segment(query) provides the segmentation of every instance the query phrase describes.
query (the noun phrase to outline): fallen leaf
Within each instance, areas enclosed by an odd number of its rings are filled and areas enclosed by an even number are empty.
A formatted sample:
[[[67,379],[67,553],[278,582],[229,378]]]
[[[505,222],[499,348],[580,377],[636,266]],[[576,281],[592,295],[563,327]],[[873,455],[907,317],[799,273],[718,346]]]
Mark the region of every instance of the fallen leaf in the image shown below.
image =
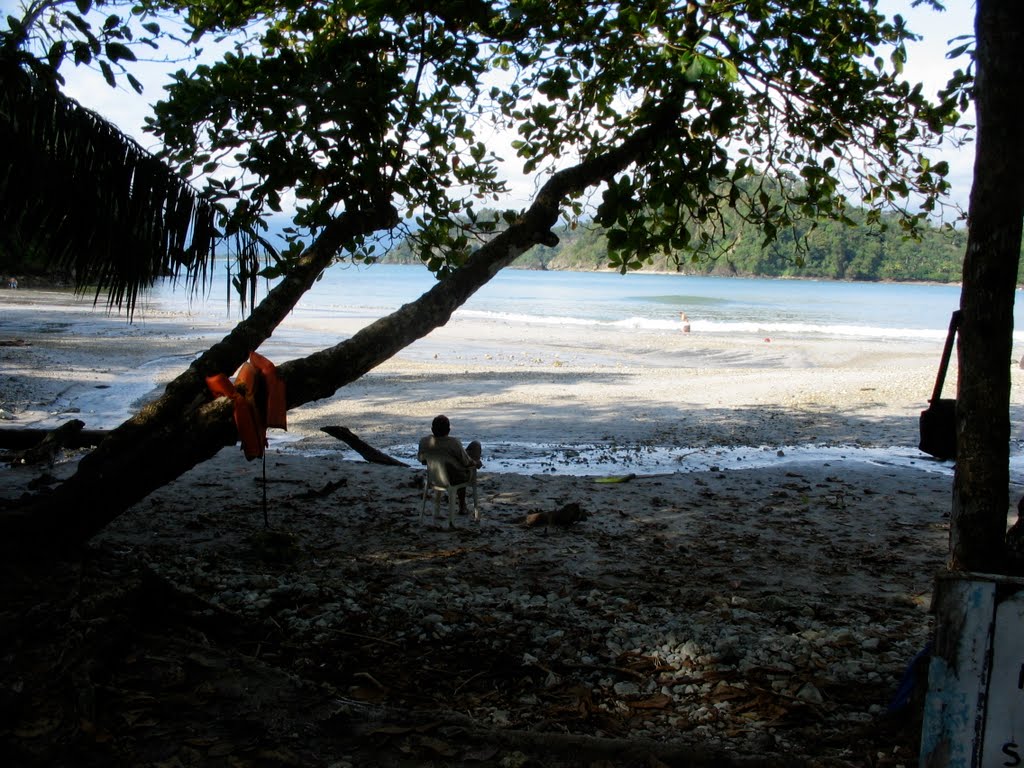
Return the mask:
[[[403,726],[390,725],[386,726],[380,726],[369,731],[370,736],[378,734],[385,735],[402,735],[414,732],[417,728],[413,726]]]
[[[470,750],[463,754],[462,758],[467,761],[486,762],[491,763],[494,757],[499,751],[497,747],[483,747],[476,750]]]
[[[664,693],[659,693],[645,699],[630,701],[626,702],[629,707],[636,709],[666,709],[672,702],[672,698]]]
[[[377,703],[384,700],[386,696],[386,691],[376,687],[366,686],[354,686],[348,689],[348,695],[352,698],[361,701]]]
[[[210,747],[207,753],[207,757],[223,757],[228,755],[235,751],[235,745],[228,742],[220,742]]]
[[[420,746],[439,755],[446,757],[452,757],[457,754],[457,750],[452,745],[445,741],[433,737],[425,736],[419,740]]]

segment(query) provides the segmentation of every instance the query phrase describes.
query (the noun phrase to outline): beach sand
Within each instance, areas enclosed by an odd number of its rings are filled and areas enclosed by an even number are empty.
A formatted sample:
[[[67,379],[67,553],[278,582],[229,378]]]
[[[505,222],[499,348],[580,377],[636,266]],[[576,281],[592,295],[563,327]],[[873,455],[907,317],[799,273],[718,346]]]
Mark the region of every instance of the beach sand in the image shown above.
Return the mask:
[[[932,582],[946,562],[952,467],[916,452],[918,417],[930,397],[942,345],[874,340],[736,337],[499,324],[457,318],[336,395],[290,412],[288,433],[274,432],[265,465],[230,447],[141,502],[96,538],[74,575],[44,586],[23,584],[22,622],[30,605],[58,604],[79,655],[102,652],[103,663],[60,664],[91,702],[56,716],[30,688],[48,658],[69,649],[19,640],[4,672],[19,716],[3,740],[20,757],[56,743],[137,764],[441,765],[586,765],[729,764],[747,756],[777,765],[916,765],[915,718],[886,711],[908,664],[930,639]],[[150,314],[131,326],[53,291],[12,291],[0,297],[0,408],[8,426],[51,426],[75,416],[91,428],[108,428],[224,331],[186,317]],[[480,523],[460,516],[453,530],[421,513],[421,470],[368,464],[320,428],[343,425],[379,449],[406,460],[438,412],[451,417],[454,435],[485,444],[479,491]],[[577,505],[586,517],[567,527],[526,526],[524,517]],[[262,351],[277,362],[302,353],[292,320]],[[3,468],[1,499],[18,498],[43,470]],[[1024,373],[1013,366],[1012,423],[1019,440]],[[58,478],[73,471],[75,455],[45,471]],[[359,326],[351,319],[331,329],[342,339]],[[1020,477],[1012,477],[1011,502],[1021,496]],[[955,392],[955,364],[944,391]],[[645,453],[663,457],[653,471]]]

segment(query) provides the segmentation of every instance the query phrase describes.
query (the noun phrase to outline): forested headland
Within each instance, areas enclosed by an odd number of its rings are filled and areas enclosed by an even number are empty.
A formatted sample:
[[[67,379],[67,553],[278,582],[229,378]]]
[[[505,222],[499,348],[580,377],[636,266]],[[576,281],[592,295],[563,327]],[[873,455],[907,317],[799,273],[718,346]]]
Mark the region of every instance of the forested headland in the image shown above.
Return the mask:
[[[851,226],[835,221],[820,222],[812,231],[805,227],[794,232],[780,232],[778,238],[768,246],[763,246],[764,234],[753,226],[740,222],[711,249],[712,256],[693,258],[684,253],[653,254],[643,268],[662,271],[677,271],[683,274],[803,278],[869,281],[877,280],[955,282],[960,281],[967,234],[965,230],[927,228],[919,240],[908,238],[894,222],[883,230],[866,226]],[[555,248],[539,247],[521,257],[516,266],[539,269],[591,270],[605,268],[608,264],[606,234],[599,226],[578,226],[558,233],[562,243]]]
[[[737,217],[730,222],[726,234],[717,236],[708,250],[712,255],[693,256],[684,251],[652,253],[641,267],[645,270],[678,272],[684,274],[827,279],[861,281],[899,281],[960,282],[968,231],[962,228],[924,226],[918,240],[908,236],[894,217],[882,219],[882,226],[865,224],[863,213],[856,211],[850,217],[854,224],[830,221],[799,225],[786,232],[780,231],[776,240],[766,246],[763,231]],[[538,245],[519,258],[513,266],[521,269],[591,271],[609,268],[607,229],[593,222],[581,222],[574,227],[563,225],[555,230],[560,242],[554,247]],[[381,260],[390,263],[419,263],[420,257],[403,243]]]

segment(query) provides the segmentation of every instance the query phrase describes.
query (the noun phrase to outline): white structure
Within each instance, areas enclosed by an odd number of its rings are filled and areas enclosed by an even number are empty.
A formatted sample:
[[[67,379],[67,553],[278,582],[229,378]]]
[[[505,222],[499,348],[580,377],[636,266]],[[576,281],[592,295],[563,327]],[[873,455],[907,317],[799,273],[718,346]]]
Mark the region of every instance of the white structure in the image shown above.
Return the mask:
[[[1024,579],[996,575],[972,573],[947,573],[939,576],[936,582],[934,605],[937,623],[922,730],[920,768],[1004,768],[1024,765]]]

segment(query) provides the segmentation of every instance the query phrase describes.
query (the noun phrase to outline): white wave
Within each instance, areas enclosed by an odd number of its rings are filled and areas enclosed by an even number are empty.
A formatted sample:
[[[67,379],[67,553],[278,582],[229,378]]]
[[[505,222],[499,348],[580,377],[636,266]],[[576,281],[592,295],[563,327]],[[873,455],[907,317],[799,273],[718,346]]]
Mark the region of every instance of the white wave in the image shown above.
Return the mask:
[[[844,325],[821,325],[809,323],[712,322],[711,322],[704,323],[691,323],[694,330],[698,329],[710,333],[753,333],[769,336],[804,336],[813,335],[829,337],[888,339],[943,340],[947,334],[947,329],[890,328],[874,326]]]
[[[568,325],[579,326],[597,326],[608,325],[607,322],[594,319],[564,316],[544,315],[538,315],[522,313],[499,312],[480,310],[460,309],[455,312],[455,317],[480,319],[510,324]]]
[[[750,334],[764,336],[809,336],[874,339],[943,341],[946,337],[948,329],[930,329],[842,324],[822,324],[785,322],[735,321],[690,319],[691,333],[734,335]],[[592,318],[461,309],[456,312],[456,317],[477,319],[509,324],[550,325],[607,328],[613,329],[680,332],[679,320],[632,316],[617,320],[605,320]],[[1014,331],[1014,341],[1024,342],[1024,331]]]

